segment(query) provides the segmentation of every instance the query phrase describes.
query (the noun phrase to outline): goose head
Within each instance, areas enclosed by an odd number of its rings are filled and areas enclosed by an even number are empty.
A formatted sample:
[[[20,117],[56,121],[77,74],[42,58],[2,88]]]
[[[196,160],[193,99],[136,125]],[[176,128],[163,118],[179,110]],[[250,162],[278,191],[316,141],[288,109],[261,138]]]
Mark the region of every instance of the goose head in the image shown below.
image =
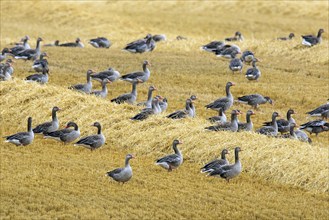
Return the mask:
[[[270,97],[266,96],[267,97],[264,97],[266,101],[272,105],[273,105],[273,102]]]
[[[295,37],[294,33],[290,33],[289,35],[289,39],[293,39],[291,38]]]
[[[147,60],[146,60],[142,63],[147,66],[147,65],[152,66],[150,62]]]

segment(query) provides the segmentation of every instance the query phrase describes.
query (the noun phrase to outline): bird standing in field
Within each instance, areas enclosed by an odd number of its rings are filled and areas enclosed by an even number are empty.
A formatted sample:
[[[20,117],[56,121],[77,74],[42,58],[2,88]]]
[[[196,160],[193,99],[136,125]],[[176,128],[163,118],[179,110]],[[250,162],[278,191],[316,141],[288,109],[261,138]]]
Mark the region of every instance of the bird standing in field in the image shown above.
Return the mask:
[[[29,117],[28,119],[27,128],[27,132],[20,132],[12,135],[6,136],[3,137],[7,140],[4,141],[10,143],[17,145],[15,146],[24,146],[28,145],[32,143],[34,138],[34,134],[32,130],[32,117]]]
[[[217,159],[213,160],[205,165],[201,168],[201,173],[207,173],[211,172],[220,167],[225,165],[229,164],[229,163],[226,157],[226,154],[230,154],[229,153],[227,149],[223,149],[221,153],[221,159]]]
[[[133,174],[132,169],[129,162],[130,160],[131,159],[136,158],[131,154],[127,154],[125,160],[125,167],[121,168],[118,168],[113,170],[106,173],[106,176],[108,176],[112,178],[112,179],[116,181],[124,184],[124,183],[129,181],[132,178]]]
[[[328,118],[329,106],[329,98],[327,103],[322,105],[315,109],[306,113],[307,114],[313,117],[322,117],[323,119]]]
[[[143,83],[147,81],[149,79],[150,75],[150,71],[147,67],[147,66],[151,66],[151,63],[149,61],[145,60],[142,65],[143,71],[138,71],[126,74],[119,78],[124,81],[126,81],[132,83],[136,81],[137,79],[141,81]]]
[[[223,111],[224,112],[230,108],[233,104],[234,99],[232,94],[230,91],[230,87],[235,85],[235,83],[231,82],[227,82],[226,87],[226,97],[220,98],[209,104],[205,106],[207,109],[209,108],[216,111],[219,111],[219,109],[222,109]]]
[[[45,52],[44,52],[40,54],[40,56],[39,60],[34,61],[33,65],[32,66],[33,69],[37,72],[44,72],[44,71],[48,73],[49,73],[49,70],[48,63],[47,59],[44,59],[44,57],[48,57],[47,53]]]
[[[15,59],[31,60],[35,60],[40,56],[41,50],[41,45],[40,43],[42,40],[43,39],[39,37],[37,40],[37,42],[36,49],[27,49],[17,52],[16,56],[15,54]]]
[[[270,97],[266,96],[265,97],[259,94],[253,94],[249,95],[246,95],[238,98],[237,102],[250,105],[251,106],[256,109],[260,106],[258,105],[264,104],[268,102],[268,103],[273,104],[273,102]]]
[[[272,114],[272,118],[271,125],[267,126],[264,126],[257,130],[256,132],[262,134],[269,136],[277,136],[278,132],[278,125],[276,121],[276,118],[280,116],[277,112],[275,112]]]
[[[91,151],[96,149],[100,147],[105,144],[106,139],[102,133],[102,129],[100,124],[99,122],[95,122],[90,126],[94,126],[97,127],[98,130],[96,135],[87,136],[82,138],[77,142],[73,145],[76,146],[82,146],[91,150]]]
[[[59,130],[47,133],[44,134],[44,138],[49,139],[55,139],[55,140],[63,142],[65,144],[72,142],[77,139],[80,135],[80,131],[77,124],[73,122],[69,122],[64,129]],[[69,128],[71,127],[75,128],[73,129]]]
[[[118,104],[128,103],[129,104],[134,104],[137,98],[137,84],[143,81],[139,80],[141,79],[136,79],[132,84],[132,89],[131,93],[127,93],[120,95],[116,98],[112,99],[111,102],[114,102]]]
[[[61,110],[61,109],[56,106],[52,108],[52,121],[43,123],[38,125],[34,128],[33,127],[33,132],[36,134],[44,134],[55,131],[59,128],[59,122],[57,116],[57,112]]]
[[[174,140],[173,143],[173,148],[175,153],[170,155],[164,156],[166,157],[161,158],[156,161],[156,165],[158,165],[167,170],[168,170],[168,172],[172,171],[174,169],[178,168],[183,162],[183,156],[177,146],[177,145],[182,144],[182,142],[178,140]]]
[[[303,38],[302,43],[303,45],[308,46],[310,47],[321,43],[322,42],[322,38],[321,36],[323,32],[324,34],[324,29],[319,29],[317,36],[311,35],[305,35],[303,36],[302,34],[302,40]]]
[[[254,58],[252,62],[252,68],[249,68],[246,73],[245,76],[247,79],[251,81],[254,80],[258,81],[259,77],[261,76],[261,72],[255,63],[260,62],[257,58]]]
[[[87,83],[85,84],[77,84],[69,87],[69,89],[71,89],[81,92],[89,94],[90,94],[92,89],[91,74],[95,71],[91,70],[88,70],[87,73]]]

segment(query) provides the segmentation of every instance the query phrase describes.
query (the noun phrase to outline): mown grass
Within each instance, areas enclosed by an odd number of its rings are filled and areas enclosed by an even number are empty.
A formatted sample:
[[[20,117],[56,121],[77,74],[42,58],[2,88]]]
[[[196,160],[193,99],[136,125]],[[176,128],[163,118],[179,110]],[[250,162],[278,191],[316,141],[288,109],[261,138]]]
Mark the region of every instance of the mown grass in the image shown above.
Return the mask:
[[[273,111],[278,111],[283,117],[290,107],[299,113],[294,117],[299,125],[308,120],[304,113],[324,103],[328,97],[328,39],[325,33],[322,45],[311,48],[301,48],[299,35],[314,33],[321,27],[328,31],[328,2],[279,2],[273,3],[240,1],[236,2],[120,2],[56,2],[26,2],[18,6],[15,2],[1,2],[1,48],[27,34],[34,40],[40,35],[46,43],[56,40],[71,41],[80,36],[86,45],[88,39],[97,36],[106,36],[115,44],[108,50],[98,50],[88,45],[85,49],[43,48],[50,56],[50,83],[45,86],[25,83],[21,80],[31,73],[31,62],[18,61],[15,65],[15,80],[1,83],[1,136],[26,129],[26,117],[33,116],[35,125],[50,119],[50,109],[56,105],[64,109],[58,115],[62,126],[70,120],[77,121],[84,136],[95,132],[89,125],[96,120],[102,123],[107,142],[103,148],[94,152],[71,146],[63,146],[56,142],[37,137],[32,145],[25,148],[19,148],[1,143],[1,219],[50,218],[68,219],[77,218],[89,219],[192,218],[271,219],[275,218],[298,219],[303,218],[324,219],[328,214],[328,138],[328,133],[322,133],[317,137],[311,136],[314,143],[310,145],[296,141],[269,138],[252,133],[205,132],[203,128],[208,125],[206,118],[217,113],[202,108],[205,104],[225,94],[224,87],[227,81],[234,81],[238,85],[231,89],[234,97],[252,93],[259,93],[270,96],[275,102],[274,106],[264,104],[253,119],[256,127],[269,120]],[[169,99],[168,113],[184,106],[184,100],[192,94],[198,95],[197,118],[178,121],[166,120],[163,114],[139,123],[130,122],[129,118],[139,111],[137,107],[125,105],[121,106],[110,103],[109,99],[130,90],[130,85],[120,81],[109,85],[109,97],[105,100],[80,94],[66,89],[69,85],[85,81],[85,74],[88,69],[103,70],[111,66],[124,73],[140,69],[145,58],[152,62],[150,81],[138,87],[139,99],[144,101],[149,84],[157,85],[160,94]],[[241,74],[232,75],[228,69],[228,61],[216,58],[211,54],[198,50],[202,44],[231,35],[239,29],[246,38],[246,42],[236,43],[243,49],[251,49],[263,61],[259,65],[263,75],[258,83],[247,82]],[[241,155],[244,172],[228,185],[223,180],[208,178],[200,174],[198,168],[204,163],[218,155],[225,146],[231,150],[236,146],[241,146],[244,150]],[[128,42],[144,36],[148,33],[165,33],[169,40],[159,44],[153,53],[135,55],[122,52],[121,48]],[[174,138],[182,139],[184,143],[181,147],[186,161],[176,172],[168,173],[153,165],[155,159],[171,151],[171,143]],[[104,175],[106,171],[123,165],[123,158],[126,153],[136,153],[137,159],[132,161],[134,176],[130,182],[123,186],[108,181]],[[297,39],[287,42],[276,42],[275,37],[287,35],[294,31]],[[187,36],[188,41],[175,41],[177,35]],[[243,111],[247,112],[248,106],[235,105]],[[96,81],[93,86],[99,87]],[[232,153],[229,159],[233,161]]]

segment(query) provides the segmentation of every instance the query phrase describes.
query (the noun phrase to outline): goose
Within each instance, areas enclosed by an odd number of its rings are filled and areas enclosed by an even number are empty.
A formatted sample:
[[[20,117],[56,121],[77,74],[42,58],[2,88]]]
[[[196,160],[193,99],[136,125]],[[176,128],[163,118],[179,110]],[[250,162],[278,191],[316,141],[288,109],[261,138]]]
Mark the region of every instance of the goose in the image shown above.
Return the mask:
[[[59,40],[57,40],[53,43],[43,45],[46,47],[60,46],[59,45]]]
[[[56,113],[61,110],[61,109],[56,106],[52,108],[52,121],[43,123],[38,125],[34,128],[33,127],[33,132],[36,134],[44,134],[55,131],[59,128],[59,122]]]
[[[145,82],[149,79],[150,75],[151,74],[149,68],[148,70],[147,66],[151,66],[151,63],[149,61],[145,60],[142,65],[143,71],[138,71],[126,74],[119,78],[122,79],[120,80],[126,81],[131,83],[138,79],[142,81],[143,83]]]
[[[85,84],[77,84],[70,87],[68,88],[70,89],[77,90],[77,91],[89,94],[90,93],[92,89],[91,74],[95,72],[92,70],[88,70],[87,73],[87,83]]]
[[[237,48],[232,46],[222,51],[218,54],[215,55],[218,57],[222,57],[230,59],[234,59],[235,58],[237,54],[241,54],[241,52],[237,49],[235,49]]]
[[[294,119],[292,118],[292,114],[296,114],[296,113],[293,109],[289,109],[287,112],[287,120],[283,119],[280,119],[276,121],[278,125],[278,130],[281,134],[287,132],[289,132],[290,128],[290,126],[293,122],[294,124],[296,123]],[[266,126],[270,126],[272,122],[264,122],[263,125]]]
[[[294,131],[294,129],[296,126],[296,124],[295,123],[291,123],[289,126],[289,134],[287,133],[280,136],[283,138],[285,138],[298,139]]]
[[[0,62],[4,61],[7,57],[8,54],[11,54],[11,50],[7,48],[4,48],[1,53],[0,56]]]
[[[32,130],[32,117],[29,117],[28,119],[27,132],[20,132],[12,135],[6,136],[3,137],[7,140],[4,141],[10,143],[17,145],[15,146],[24,146],[28,145],[32,143],[34,138],[34,134]]]
[[[323,119],[328,119],[329,115],[329,110],[327,110],[321,113],[321,115],[322,119],[325,120]]]
[[[251,120],[251,115],[255,115],[255,114],[252,110],[248,110],[246,114],[246,123],[243,123],[239,122],[238,125],[238,131],[252,131],[253,129],[253,124]]]
[[[288,37],[278,37],[277,40],[281,40],[285,41],[288,40],[292,40],[293,37],[295,37],[294,33],[290,33]]]
[[[15,63],[12,59],[9,59],[5,61],[7,62],[5,63],[9,63],[10,65],[7,70],[8,73],[12,76],[14,72],[13,63]]]
[[[227,149],[223,149],[221,153],[221,159],[217,159],[213,160],[205,165],[201,168],[201,173],[208,173],[213,171],[217,168],[221,166],[229,164],[229,163],[226,157],[226,154],[230,154],[229,153]]]
[[[322,38],[321,36],[323,32],[324,34],[324,29],[319,29],[318,34],[317,36],[309,35],[305,35],[303,36],[302,34],[302,40],[303,38],[302,43],[303,45],[308,46],[310,47],[321,43],[322,42]]]
[[[42,40],[43,39],[39,37],[37,40],[36,49],[26,49],[19,52],[17,54],[15,57],[15,59],[31,60],[35,60],[39,57],[41,52],[40,49],[40,43]]]
[[[208,174],[210,176],[214,176],[224,178],[228,182],[233,178],[237,176],[241,173],[242,169],[242,167],[241,163],[239,159],[239,152],[243,151],[242,150],[240,147],[236,147],[235,150],[235,163],[222,166],[217,168],[213,171]]]
[[[149,34],[143,39],[141,39],[130,43],[126,45],[126,46],[123,50],[133,53],[145,53],[143,52],[153,51],[155,48],[155,42],[153,39],[151,34]]]
[[[166,35],[162,34],[158,34],[160,35],[153,35],[153,37],[152,37],[155,42],[166,41],[167,40]]]
[[[176,119],[180,119],[188,117],[193,117],[193,110],[191,108],[191,103],[194,102],[190,99],[186,99],[186,103],[185,108],[184,110],[178,110],[172,113],[165,117],[168,117],[166,118]]]
[[[190,117],[194,118],[196,115],[196,109],[193,102],[196,100],[197,100],[197,99],[196,95],[191,95],[190,98],[192,101],[190,104],[190,108],[191,114],[192,116]]]
[[[77,38],[75,42],[71,42],[67,43],[59,44],[60,47],[75,47],[84,48],[84,44],[81,42],[80,38]]]
[[[100,124],[99,122],[95,122],[90,126],[94,126],[97,127],[98,131],[96,135],[87,136],[82,138],[77,142],[73,145],[76,146],[82,146],[91,150],[91,151],[96,149],[100,147],[105,144],[106,139],[102,133],[101,129],[102,129]]]
[[[113,68],[111,66],[108,70],[102,71],[98,73],[91,75],[91,78],[94,80],[101,82],[105,79],[107,79],[112,82],[116,81],[120,76],[120,73]]]
[[[325,121],[321,120],[316,120],[314,121],[310,121],[301,125],[300,128],[300,130],[305,130],[309,132],[310,134],[315,133],[317,137],[320,132],[328,131],[329,129],[329,123]]]
[[[243,52],[241,58],[242,61],[248,64],[250,64],[255,58],[255,56],[253,52],[249,50],[247,50]]]
[[[239,110],[233,110],[231,113],[231,122],[228,122],[220,124],[214,126],[210,126],[205,128],[206,130],[215,131],[230,131],[234,132],[238,131],[238,123],[237,116],[243,113]]]
[[[68,122],[65,128],[60,130],[55,131],[46,133],[44,134],[44,138],[49,139],[54,139],[58,141],[60,141],[65,144],[72,142],[78,138],[80,137],[80,131],[77,124],[76,123],[71,121],[72,122]],[[72,127],[73,127],[73,129],[69,128]]]
[[[229,66],[229,68],[232,72],[234,75],[234,72],[238,72],[238,70],[241,74],[242,73],[243,63],[241,58],[234,58],[230,61]]]
[[[220,41],[213,41],[205,45],[203,45],[200,49],[204,50],[208,52],[213,52],[217,49],[223,47],[225,45],[224,42]]]
[[[48,57],[47,53],[45,52],[44,52],[40,54],[40,56],[39,60],[34,61],[33,65],[32,66],[33,69],[37,72],[44,72],[44,69],[48,74],[49,72],[48,62],[46,58],[45,60],[44,57]]]
[[[28,82],[36,82],[42,84],[46,84],[48,82],[49,78],[48,73],[46,69],[43,69],[43,73],[41,74],[34,74],[26,77],[25,80]]]
[[[233,105],[233,100],[234,100],[233,96],[230,91],[230,87],[233,86],[235,86],[235,83],[231,82],[227,82],[226,87],[226,97],[220,98],[209,104],[205,106],[207,109],[209,108],[216,111],[219,111],[220,107],[224,112],[227,110]]]
[[[302,141],[303,142],[313,143],[312,142],[312,141],[308,136],[306,133],[301,130],[297,129],[299,130],[295,130],[294,132],[298,140]]]
[[[183,162],[183,156],[181,152],[178,148],[177,145],[182,144],[184,143],[178,140],[174,140],[173,143],[173,149],[175,153],[161,158],[156,161],[156,165],[158,165],[165,169],[169,172],[179,167]]]
[[[98,38],[90,39],[90,41],[88,43],[92,45],[93,47],[98,48],[108,48],[112,45],[110,41],[107,38],[103,37],[96,37]]]
[[[11,80],[12,77],[11,76],[9,72],[10,71],[8,71],[11,66],[11,63],[5,63],[3,67],[0,70],[0,81],[6,81]]]
[[[255,131],[258,133],[263,134],[269,136],[277,136],[278,132],[278,125],[276,121],[276,118],[280,116],[277,112],[274,112],[272,115],[272,121],[270,126],[264,126],[257,130]]]
[[[215,116],[208,118],[209,121],[213,123],[217,123],[219,124],[226,123],[227,119],[227,118],[222,108],[219,108],[218,112],[218,116]]]
[[[187,38],[183,36],[179,35],[177,37],[176,35],[176,40],[187,40]]]
[[[138,103],[137,105],[140,106],[146,106],[146,108],[151,108],[152,106],[152,95],[153,91],[157,90],[157,88],[155,86],[151,85],[148,90],[147,100],[143,102]]]
[[[126,103],[130,104],[134,104],[137,98],[137,84],[141,82],[141,81],[139,78],[132,83],[132,91],[133,92],[120,95],[116,98],[112,99],[111,102],[114,102],[118,104]]]
[[[229,42],[234,41],[243,41],[244,39],[244,38],[240,32],[238,31],[236,32],[234,37],[231,37],[225,38],[225,41],[231,41]]]
[[[106,98],[107,94],[108,94],[107,83],[111,83],[112,82],[107,79],[104,79],[101,84],[102,86],[102,90],[98,91],[100,90],[95,90],[90,93],[96,96],[98,96],[102,98]]]
[[[161,109],[159,105],[159,97],[158,99],[157,97],[153,99],[151,104],[151,108],[146,108],[141,111],[141,112],[134,116],[135,117],[129,118],[132,120],[137,120],[141,121],[147,119],[150,115],[157,114],[161,113]]]
[[[26,35],[26,36],[21,39],[22,45],[24,48],[25,49],[31,49],[30,44],[29,46],[28,40],[30,40],[30,37]]]
[[[237,102],[244,104],[247,104],[251,106],[256,109],[260,106],[258,105],[264,104],[268,102],[268,103],[273,104],[273,102],[270,97],[266,96],[265,97],[259,94],[252,94],[250,95],[246,95],[238,98]]]
[[[12,56],[14,56],[18,55],[18,53],[22,52],[24,50],[31,49],[30,45],[28,44],[28,40],[31,39],[27,36],[26,36],[20,40],[24,43],[22,45],[18,45],[12,48],[10,48],[10,51],[12,52],[10,52]]]
[[[166,110],[168,106],[168,103],[167,98],[163,98],[163,99],[159,101],[159,105],[161,109],[161,112],[167,111]]]
[[[255,80],[259,81],[258,80],[261,75],[261,72],[257,66],[256,65],[257,62],[261,62],[256,58],[254,58],[252,62],[252,66],[254,67],[248,69],[245,75],[245,77],[249,80]]]
[[[125,158],[125,167],[123,168],[118,168],[113,170],[106,173],[106,176],[108,176],[112,178],[114,180],[118,182],[122,182],[123,184],[131,179],[133,174],[132,169],[129,162],[130,160],[131,159],[136,158],[131,154],[127,154]]]
[[[326,115],[325,114],[329,109],[329,103],[328,101],[328,103],[324,104],[313,110],[306,113],[307,114],[313,117],[317,117],[322,116],[323,112],[325,117]],[[326,117],[325,118],[329,117],[328,116]],[[328,100],[329,101],[329,98]]]

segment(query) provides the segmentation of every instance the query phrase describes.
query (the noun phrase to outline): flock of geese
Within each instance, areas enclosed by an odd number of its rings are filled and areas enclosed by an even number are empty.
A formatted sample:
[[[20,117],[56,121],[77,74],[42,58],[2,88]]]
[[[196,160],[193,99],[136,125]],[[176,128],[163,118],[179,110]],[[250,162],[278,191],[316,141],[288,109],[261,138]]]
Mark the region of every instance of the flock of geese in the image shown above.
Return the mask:
[[[21,132],[11,135],[5,136],[5,141],[20,146],[27,146],[33,142],[35,134],[42,134],[44,138],[57,140],[65,144],[75,142],[74,146],[81,146],[94,150],[105,144],[106,139],[102,132],[102,127],[99,122],[95,122],[91,125],[97,128],[97,133],[84,137],[76,141],[80,136],[79,126],[73,121],[68,122],[64,129],[59,130],[59,121],[56,113],[62,110],[56,106],[52,108],[52,120],[38,125],[32,129],[32,117],[28,117],[27,132]],[[254,131],[252,117],[256,113],[251,109],[246,112],[246,122],[240,122],[237,117],[244,113],[238,109],[232,110],[229,122],[225,114],[236,102],[249,105],[254,109],[265,103],[273,103],[272,98],[258,94],[252,94],[239,97],[235,101],[230,89],[236,84],[228,81],[225,88],[226,95],[208,104],[206,108],[218,112],[218,115],[208,118],[213,125],[204,128],[210,131],[229,131],[233,132],[244,131]],[[107,84],[120,80],[130,83],[132,87],[131,91],[111,99],[111,101],[119,104],[126,103],[134,105],[137,100],[137,88],[138,84],[147,82],[151,75],[149,68],[152,64],[146,60],[142,63],[142,70],[122,75],[112,67],[106,70],[97,73],[91,70],[86,73],[86,82],[70,86],[69,89],[105,98],[108,93]],[[266,136],[289,138],[311,143],[311,140],[303,130],[317,134],[329,130],[329,123],[323,120],[329,117],[329,102],[307,113],[312,116],[323,118],[302,124],[299,130],[294,130],[297,125],[292,115],[297,113],[292,109],[287,110],[287,120],[276,118],[280,116],[277,112],[273,112],[271,120],[255,131]],[[36,48],[32,50],[28,42],[30,38],[26,36],[12,48],[4,48],[0,56],[0,81],[10,80],[14,72],[13,64],[15,63],[12,58],[7,59],[7,55],[16,59],[33,60],[32,68],[38,73],[25,77],[26,81],[44,84],[49,80],[49,69],[46,52],[41,52],[41,43],[43,39],[39,37],[36,42]],[[213,41],[201,47],[202,50],[213,53],[217,56],[230,59],[229,68],[232,72],[242,72],[243,65],[253,65],[246,72],[245,77],[249,80],[258,80],[261,74],[256,64],[259,60],[252,51],[247,50],[242,53],[238,46],[226,42],[243,41],[244,37],[237,31],[233,37],[225,38],[225,41]],[[240,147],[236,147],[234,151],[235,155],[235,163],[230,164],[226,158],[227,149],[223,149],[220,159],[213,160],[200,169],[202,173],[206,173],[210,176],[217,176],[229,180],[235,177],[241,172],[242,168],[239,158]],[[158,89],[153,85],[148,88],[147,100],[136,104],[145,107],[130,120],[138,121],[145,120],[149,117],[166,111],[168,104],[167,98],[160,95],[153,96],[153,92]],[[153,35],[149,34],[145,37],[127,44],[123,50],[133,53],[139,53],[150,52],[154,50],[157,42],[166,40],[166,35]],[[177,145],[183,143],[179,140],[173,140],[173,153],[157,160],[156,164],[169,171],[178,168],[183,162],[183,156]],[[186,99],[185,108],[168,114],[166,118],[175,119],[192,118],[196,116],[196,110],[194,103],[197,98],[195,94]],[[130,159],[134,158],[133,154],[128,154],[125,159],[125,167],[110,171],[106,175],[119,182],[125,183],[132,178],[132,169],[129,163]],[[302,36],[302,45],[311,46],[321,43],[321,35],[324,31],[320,29],[317,36],[310,35]],[[96,48],[109,48],[112,44],[109,40],[103,37],[90,39],[89,44]],[[43,46],[74,47],[84,48],[84,45],[78,37],[75,42],[60,44],[57,39],[54,43]],[[92,79],[102,84],[102,90],[92,90]],[[276,40],[290,40],[295,36],[292,32],[288,37],[281,37]],[[183,36],[178,36],[177,40],[187,40]],[[240,58],[236,58],[238,54],[242,54]]]

